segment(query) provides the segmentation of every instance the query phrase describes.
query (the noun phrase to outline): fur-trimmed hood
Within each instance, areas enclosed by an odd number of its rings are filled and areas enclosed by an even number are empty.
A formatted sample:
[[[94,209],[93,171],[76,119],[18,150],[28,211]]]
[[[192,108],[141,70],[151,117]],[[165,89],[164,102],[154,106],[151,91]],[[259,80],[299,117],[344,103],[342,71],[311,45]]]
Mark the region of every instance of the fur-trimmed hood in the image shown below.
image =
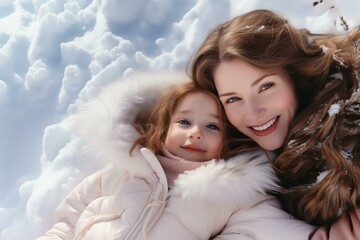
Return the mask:
[[[97,97],[85,104],[81,110],[73,119],[74,129],[86,143],[87,148],[99,159],[105,163],[112,163],[122,170],[126,170],[138,176],[148,174],[149,166],[143,164],[143,158],[138,156],[144,156],[148,160],[156,156],[135,150],[134,158],[129,158],[129,148],[139,135],[133,125],[134,122],[146,121],[147,111],[162,92],[172,85],[181,82],[189,81],[186,75],[179,73],[163,73],[139,73],[112,83],[106,86]],[[207,165],[179,175],[175,181],[175,185],[171,193],[189,199],[200,199],[221,204],[232,204],[241,202],[247,205],[251,204],[268,190],[277,190],[276,177],[266,156],[259,152],[252,152],[234,157],[226,161],[222,160],[218,161],[214,160]]]

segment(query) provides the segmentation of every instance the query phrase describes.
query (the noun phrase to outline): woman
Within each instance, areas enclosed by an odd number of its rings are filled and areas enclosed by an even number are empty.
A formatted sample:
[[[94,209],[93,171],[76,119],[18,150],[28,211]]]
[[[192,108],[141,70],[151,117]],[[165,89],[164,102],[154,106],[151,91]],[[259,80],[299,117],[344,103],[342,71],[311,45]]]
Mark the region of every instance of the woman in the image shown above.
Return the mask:
[[[342,36],[324,35],[315,35],[304,29],[295,29],[282,17],[268,10],[255,10],[221,24],[211,31],[198,50],[191,65],[191,75],[197,85],[218,95],[224,107],[228,119],[239,132],[237,136],[245,141],[244,147],[258,145],[267,150],[275,150],[279,155],[273,164],[285,190],[280,196],[286,209],[299,218],[316,225],[336,224],[322,228],[316,232],[314,237],[329,237],[336,240],[339,232],[342,237],[349,236],[360,239],[360,234],[351,224],[359,226],[360,184],[360,101],[359,78],[360,30],[356,29],[349,35]]]

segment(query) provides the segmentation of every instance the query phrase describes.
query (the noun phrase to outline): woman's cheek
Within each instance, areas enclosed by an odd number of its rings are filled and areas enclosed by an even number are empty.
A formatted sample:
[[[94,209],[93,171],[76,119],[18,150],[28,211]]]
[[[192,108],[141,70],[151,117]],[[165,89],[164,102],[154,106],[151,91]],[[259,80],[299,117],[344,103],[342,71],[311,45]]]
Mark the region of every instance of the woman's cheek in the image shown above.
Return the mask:
[[[225,108],[225,110],[226,116],[231,124],[237,128],[237,124],[240,120],[241,117],[239,113],[235,109],[231,107],[229,107]]]

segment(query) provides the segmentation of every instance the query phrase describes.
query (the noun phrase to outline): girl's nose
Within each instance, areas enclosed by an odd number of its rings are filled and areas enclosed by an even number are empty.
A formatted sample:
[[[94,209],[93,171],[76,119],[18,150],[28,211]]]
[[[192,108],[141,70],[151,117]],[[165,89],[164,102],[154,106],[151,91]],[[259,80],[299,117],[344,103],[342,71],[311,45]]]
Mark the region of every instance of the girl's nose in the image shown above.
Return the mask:
[[[203,136],[199,127],[197,126],[195,126],[191,128],[188,134],[188,138],[193,139],[202,139],[203,137]]]

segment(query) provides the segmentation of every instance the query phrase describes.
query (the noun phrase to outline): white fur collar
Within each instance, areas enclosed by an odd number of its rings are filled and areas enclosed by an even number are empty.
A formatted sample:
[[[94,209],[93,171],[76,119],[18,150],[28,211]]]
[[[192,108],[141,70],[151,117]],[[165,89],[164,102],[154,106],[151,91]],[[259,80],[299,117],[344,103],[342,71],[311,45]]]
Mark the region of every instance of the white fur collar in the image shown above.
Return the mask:
[[[269,160],[262,152],[250,152],[241,154],[227,160],[213,161],[209,164],[198,168],[192,171],[185,172],[184,174],[179,175],[175,182],[172,194],[177,195],[190,200],[197,199],[201,199],[216,203],[223,205],[236,204],[240,204],[243,206],[248,206],[254,203],[255,199],[264,198],[264,194],[267,190],[278,191],[277,179]]]
[[[269,161],[265,154],[259,151],[253,151],[251,152],[243,153],[227,160],[212,160],[207,164],[190,171],[186,171],[175,179],[174,185],[169,194],[172,196],[177,196],[190,201],[195,200],[205,201],[214,204],[224,206],[230,206],[239,205],[242,207],[247,207],[268,197],[265,191],[277,191],[279,188],[275,174]],[[141,152],[158,176],[161,182],[167,187],[167,182],[165,174],[155,154],[150,149],[142,148]]]

